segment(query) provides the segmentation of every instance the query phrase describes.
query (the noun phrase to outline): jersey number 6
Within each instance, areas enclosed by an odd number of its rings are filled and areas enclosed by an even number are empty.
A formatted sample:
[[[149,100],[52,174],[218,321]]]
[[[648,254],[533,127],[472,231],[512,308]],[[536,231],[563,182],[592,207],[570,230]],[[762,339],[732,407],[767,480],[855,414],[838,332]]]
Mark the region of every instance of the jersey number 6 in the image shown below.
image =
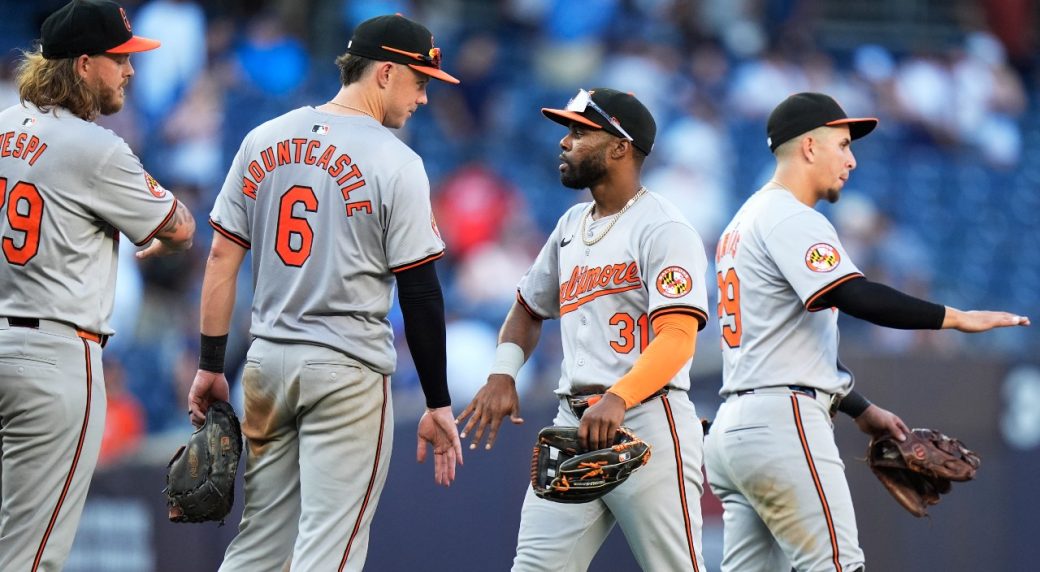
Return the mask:
[[[719,318],[723,341],[731,348],[740,347],[742,332],[740,306],[740,281],[734,268],[729,268],[724,275],[721,271],[717,273],[718,295],[718,302],[717,313]],[[727,315],[732,316],[732,323],[727,323],[725,317]]]
[[[11,264],[23,266],[38,254],[40,235],[40,227],[43,214],[44,202],[36,186],[30,183],[19,181],[11,187],[9,199],[7,192],[8,180],[0,176],[0,209],[7,203],[6,217],[11,229],[23,232],[24,237],[20,246],[16,245],[15,240],[5,236],[2,240],[2,249],[6,259]],[[25,215],[19,212],[24,207]]]
[[[311,187],[297,185],[290,188],[281,197],[279,206],[275,248],[276,252],[284,264],[290,266],[301,267],[311,254],[314,232],[307,219],[292,215],[296,205],[301,204],[305,212],[317,212],[318,201]],[[292,238],[295,234],[299,239],[298,246],[294,248]]]

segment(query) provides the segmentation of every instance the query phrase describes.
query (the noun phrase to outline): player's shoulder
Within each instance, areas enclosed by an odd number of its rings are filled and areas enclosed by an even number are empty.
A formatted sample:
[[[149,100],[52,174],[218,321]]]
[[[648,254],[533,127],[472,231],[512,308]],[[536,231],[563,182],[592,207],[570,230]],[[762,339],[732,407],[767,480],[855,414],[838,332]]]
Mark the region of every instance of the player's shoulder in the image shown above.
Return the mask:
[[[660,232],[681,233],[694,236],[698,241],[703,242],[698,231],[675,204],[664,196],[648,191],[645,196],[639,201],[644,203],[640,211],[640,215],[646,223],[642,227],[651,234]]]
[[[784,223],[795,221],[802,225],[804,221],[829,224],[823,214],[800,201],[789,192],[783,189],[774,187],[766,187],[753,194],[738,212],[737,216],[742,218],[742,226],[755,228],[765,236],[778,226]]]

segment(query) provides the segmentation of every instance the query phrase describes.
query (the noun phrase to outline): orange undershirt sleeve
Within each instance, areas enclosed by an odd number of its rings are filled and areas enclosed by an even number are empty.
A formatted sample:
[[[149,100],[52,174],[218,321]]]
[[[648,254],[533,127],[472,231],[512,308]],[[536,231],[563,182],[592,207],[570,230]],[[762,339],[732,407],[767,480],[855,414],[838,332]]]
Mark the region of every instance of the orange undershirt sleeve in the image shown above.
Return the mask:
[[[677,313],[662,315],[653,320],[652,325],[655,336],[629,371],[608,391],[617,395],[624,400],[627,408],[633,407],[666,385],[671,379],[694,354],[695,350],[696,335],[699,327],[698,319],[691,315]]]

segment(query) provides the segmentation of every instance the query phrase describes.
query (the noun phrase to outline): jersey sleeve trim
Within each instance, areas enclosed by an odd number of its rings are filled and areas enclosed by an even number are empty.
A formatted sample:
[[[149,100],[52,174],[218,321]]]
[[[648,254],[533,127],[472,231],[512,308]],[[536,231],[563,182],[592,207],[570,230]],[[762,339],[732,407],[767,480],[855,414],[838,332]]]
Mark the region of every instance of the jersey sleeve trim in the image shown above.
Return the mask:
[[[445,255],[445,251],[441,251],[425,257],[417,261],[400,266],[390,268],[391,272],[396,273],[414,268],[435,260],[440,258]]]
[[[670,315],[686,315],[694,317],[698,320],[698,331],[702,330],[705,328],[709,318],[707,312],[699,308],[688,306],[667,306],[656,309],[649,314],[651,324],[659,317]]]
[[[158,225],[154,229],[148,236],[139,242],[134,242],[135,246],[142,246],[150,242],[171,219],[175,215],[178,205],[178,200],[174,199],[171,209]]]
[[[525,311],[533,318],[540,321],[544,321],[549,318],[542,316],[532,309],[523,298],[519,290],[518,289],[516,296],[516,300]]]
[[[211,227],[226,238],[245,249],[251,249],[251,245],[250,242],[222,227],[212,219],[209,219],[209,223]]]
[[[806,310],[810,312],[814,312],[826,309],[823,307],[815,307],[816,302],[825,294],[841,284],[853,279],[863,277],[863,274],[858,272],[854,272],[849,274],[845,275],[826,285],[813,294],[809,298],[805,303]]]

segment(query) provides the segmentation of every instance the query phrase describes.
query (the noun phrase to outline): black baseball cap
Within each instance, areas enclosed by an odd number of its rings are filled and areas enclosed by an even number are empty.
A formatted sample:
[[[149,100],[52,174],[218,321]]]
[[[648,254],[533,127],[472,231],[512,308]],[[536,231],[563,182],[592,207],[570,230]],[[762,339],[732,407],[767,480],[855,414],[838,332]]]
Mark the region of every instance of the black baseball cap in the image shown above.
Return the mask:
[[[542,113],[548,118],[567,127],[573,122],[597,129],[603,129],[614,136],[632,140],[633,145],[647,155],[652,151],[656,135],[656,123],[650,112],[633,94],[606,88],[596,88],[588,91],[582,90],[568,103],[565,109],[541,108]]]
[[[47,59],[58,59],[105,53],[126,54],[151,50],[160,47],[160,41],[133,35],[129,19],[124,9],[112,0],[73,0],[52,14],[44,21],[41,31],[42,56]]]
[[[771,151],[775,151],[778,146],[795,137],[821,126],[829,126],[848,125],[853,141],[870,133],[878,124],[878,118],[849,118],[837,102],[826,94],[810,92],[793,94],[779,104],[770,114],[767,124],[767,143]]]
[[[379,61],[389,61],[406,65],[419,72],[449,83],[456,84],[461,83],[458,79],[440,69],[441,61],[441,49],[434,47],[432,32],[426,27],[399,14],[374,17],[357,25],[346,51],[351,54]]]

